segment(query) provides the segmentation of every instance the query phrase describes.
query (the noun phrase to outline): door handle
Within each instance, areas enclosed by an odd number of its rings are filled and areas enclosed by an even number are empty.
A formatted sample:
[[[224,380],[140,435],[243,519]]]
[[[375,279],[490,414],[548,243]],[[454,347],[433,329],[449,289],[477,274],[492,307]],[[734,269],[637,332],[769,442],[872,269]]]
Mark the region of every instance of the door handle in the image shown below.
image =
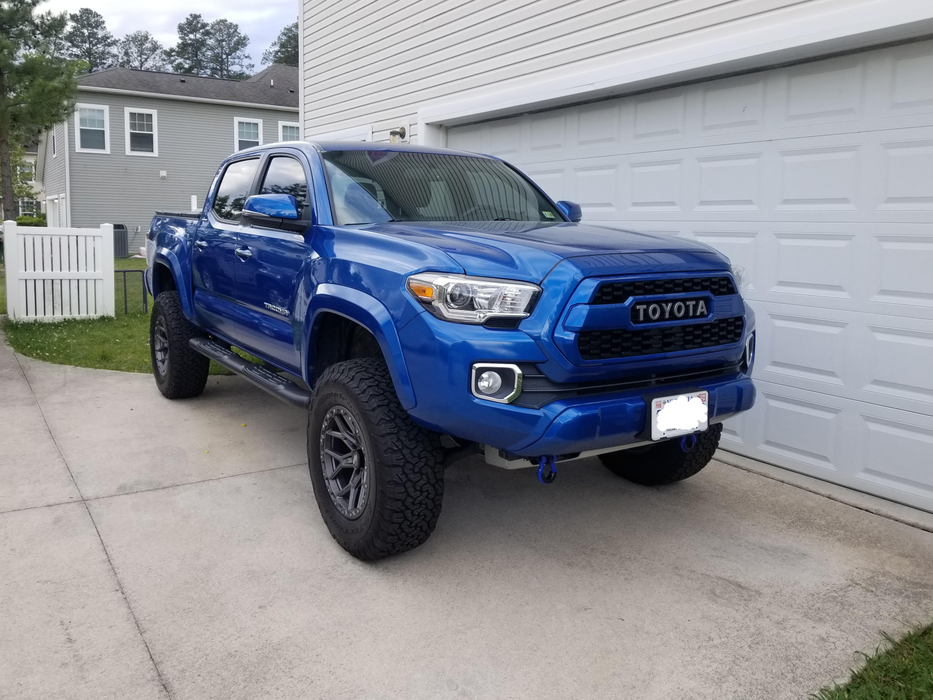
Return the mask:
[[[197,240],[194,242],[194,246],[200,250],[205,250],[208,246],[209,245],[206,241],[202,240]]]
[[[244,248],[239,248],[235,250],[235,254],[242,260],[247,260],[252,257],[252,253],[248,247],[242,247]]]

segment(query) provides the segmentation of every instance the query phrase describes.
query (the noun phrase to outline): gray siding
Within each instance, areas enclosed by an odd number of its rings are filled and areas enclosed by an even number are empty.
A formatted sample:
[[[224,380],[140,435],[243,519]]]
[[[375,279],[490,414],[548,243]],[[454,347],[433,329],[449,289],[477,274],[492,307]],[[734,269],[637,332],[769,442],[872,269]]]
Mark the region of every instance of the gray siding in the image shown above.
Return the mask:
[[[65,174],[65,132],[64,125],[59,124],[47,135],[45,143],[44,175],[42,184],[46,198],[60,195],[66,193]],[[56,138],[57,146],[57,153],[53,158],[52,143],[52,136],[53,132]]]
[[[740,35],[752,20],[770,22],[807,13],[819,14],[827,3],[817,0],[568,0],[559,3],[552,0],[438,0],[390,0],[374,4],[336,0],[303,0],[303,123],[306,136],[369,124],[373,126],[375,140],[388,140],[388,130],[403,124],[417,130],[417,108],[428,101],[449,99],[466,91],[505,91],[562,76],[602,68],[609,63],[621,64],[652,51],[661,53],[686,41],[710,41],[710,33],[727,26]]]
[[[75,152],[74,117],[69,120],[72,225],[78,227],[96,227],[102,223],[125,224],[130,232],[130,253],[144,243],[145,234],[155,210],[189,210],[191,195],[197,195],[199,208],[220,162],[234,151],[234,118],[261,119],[263,123],[263,143],[278,142],[279,121],[297,122],[297,111],[285,111],[79,91],[77,102],[81,104],[108,105],[109,109],[110,154]],[[125,107],[157,110],[158,132],[158,156],[126,155]],[[160,177],[160,171],[166,171],[166,178]]]

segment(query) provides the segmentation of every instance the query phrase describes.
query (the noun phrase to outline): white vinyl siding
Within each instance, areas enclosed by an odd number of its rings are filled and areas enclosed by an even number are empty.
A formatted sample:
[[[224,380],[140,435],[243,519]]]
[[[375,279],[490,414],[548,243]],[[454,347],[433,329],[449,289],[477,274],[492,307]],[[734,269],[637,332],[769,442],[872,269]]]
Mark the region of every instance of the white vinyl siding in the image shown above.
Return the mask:
[[[690,69],[699,54],[708,64],[730,60],[730,50],[754,34],[742,51],[755,54],[783,51],[783,37],[774,36],[776,27],[792,27],[799,44],[817,43],[831,34],[841,48],[854,48],[845,35],[869,32],[859,22],[879,30],[886,22],[917,26],[880,37],[874,43],[923,33],[919,15],[933,18],[933,5],[907,0],[891,0],[884,5],[873,0],[582,0],[567,3],[544,0],[443,0],[433,3],[393,0],[365,6],[333,0],[302,0],[303,132],[307,137],[371,123],[377,141],[388,141],[391,128],[412,124],[412,142],[419,142],[418,110],[425,105],[476,96],[506,102],[516,93],[545,94],[550,83],[585,74],[589,76],[561,98],[573,103],[587,99],[582,94],[569,99],[568,94],[606,90],[606,68],[638,64],[654,76]],[[667,57],[686,50],[677,66],[664,67]],[[758,61],[757,66],[783,62],[786,58]],[[747,63],[720,72],[756,67]]]
[[[708,243],[744,269],[751,284],[744,297],[757,315],[757,362],[753,373],[759,395],[753,410],[726,421],[721,445],[725,449],[933,512],[933,471],[929,468],[933,429],[933,245],[933,41],[924,41],[735,77],[449,129],[449,147],[498,155],[519,167],[555,198],[580,202],[586,223],[672,235]]]
[[[156,110],[128,107],[124,108],[125,146],[125,155],[155,157],[159,156],[158,147],[158,115]]]
[[[84,104],[78,103],[75,107],[75,132],[77,136],[76,152],[106,154],[110,154],[110,122],[109,107],[105,105]]]
[[[263,129],[262,120],[253,120],[237,117],[234,121],[234,150],[239,151],[248,148],[258,146],[263,144],[262,133]]]
[[[279,141],[301,141],[301,128],[299,123],[295,122],[289,122],[279,121]]]

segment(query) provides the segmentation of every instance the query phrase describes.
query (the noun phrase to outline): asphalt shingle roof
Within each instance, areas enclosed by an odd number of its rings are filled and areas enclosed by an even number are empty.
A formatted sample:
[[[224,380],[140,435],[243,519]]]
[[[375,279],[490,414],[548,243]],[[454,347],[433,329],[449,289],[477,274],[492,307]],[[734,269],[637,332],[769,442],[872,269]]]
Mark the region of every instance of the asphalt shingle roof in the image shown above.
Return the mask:
[[[299,106],[299,68],[292,66],[275,64],[243,81],[121,68],[114,68],[78,77],[78,87],[97,87],[187,97],[219,100],[296,108]]]

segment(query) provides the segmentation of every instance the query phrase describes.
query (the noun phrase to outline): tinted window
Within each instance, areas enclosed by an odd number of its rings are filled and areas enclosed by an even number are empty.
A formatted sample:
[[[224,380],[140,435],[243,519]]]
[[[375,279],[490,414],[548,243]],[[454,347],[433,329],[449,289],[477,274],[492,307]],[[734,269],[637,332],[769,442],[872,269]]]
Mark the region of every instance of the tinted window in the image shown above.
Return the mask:
[[[232,163],[227,167],[222,177],[216,193],[212,209],[218,217],[230,220],[237,219],[241,213],[251,187],[259,163],[259,159],[250,159]]]
[[[303,214],[308,201],[308,185],[302,165],[294,158],[279,156],[271,159],[260,190],[260,194],[287,194],[295,197],[299,213]]]
[[[381,151],[332,151],[323,154],[336,221],[340,224],[370,223],[388,221],[511,221],[560,222],[564,219],[537,189],[503,162],[486,158],[440,154]]]

